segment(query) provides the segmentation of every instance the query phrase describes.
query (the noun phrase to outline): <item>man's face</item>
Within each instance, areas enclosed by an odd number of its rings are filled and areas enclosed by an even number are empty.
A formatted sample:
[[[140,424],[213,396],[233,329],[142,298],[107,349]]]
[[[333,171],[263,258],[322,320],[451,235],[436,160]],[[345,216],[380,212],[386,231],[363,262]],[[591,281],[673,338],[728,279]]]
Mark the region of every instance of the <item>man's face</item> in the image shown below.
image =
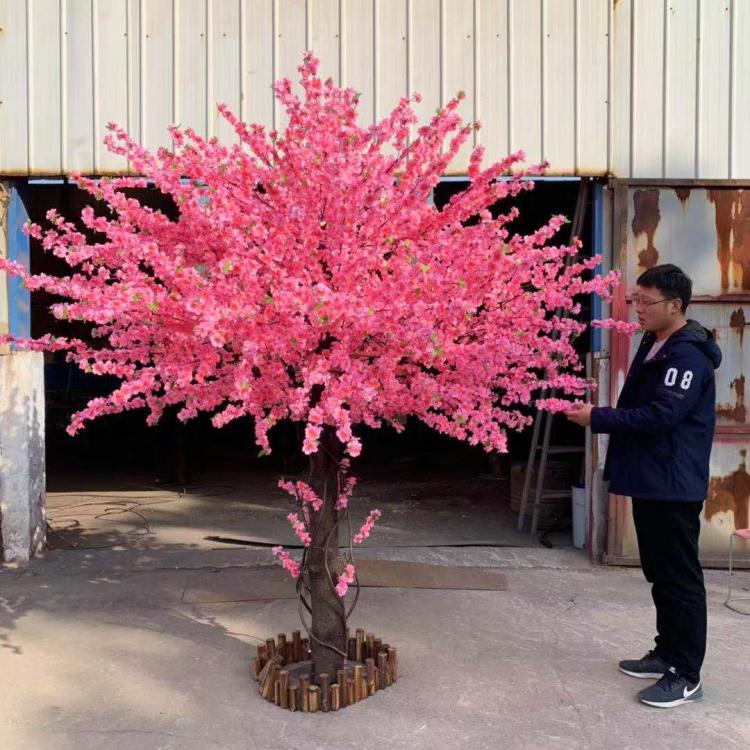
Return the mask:
[[[639,322],[644,331],[656,332],[670,327],[681,314],[681,301],[667,298],[662,292],[655,288],[637,286],[636,291],[632,296],[633,306]]]

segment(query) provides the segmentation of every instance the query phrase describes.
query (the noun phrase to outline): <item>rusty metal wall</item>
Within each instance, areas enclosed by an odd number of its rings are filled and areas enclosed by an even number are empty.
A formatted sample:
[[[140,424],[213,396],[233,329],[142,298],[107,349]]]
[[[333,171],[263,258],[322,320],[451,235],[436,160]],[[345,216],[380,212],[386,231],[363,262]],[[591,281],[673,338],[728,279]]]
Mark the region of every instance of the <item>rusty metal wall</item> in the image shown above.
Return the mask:
[[[716,375],[717,399],[717,427],[710,465],[711,478],[702,521],[701,552],[704,563],[722,565],[726,562],[730,532],[750,526],[750,478],[748,458],[750,443],[750,414],[746,406],[746,378],[750,373],[750,315],[750,183],[745,187],[737,185],[707,184],[702,186],[628,183],[615,182],[616,260],[624,281],[614,302],[614,314],[622,319],[633,317],[625,298],[640,273],[658,263],[677,263],[694,281],[694,301],[687,313],[713,332],[724,356]],[[609,560],[619,562],[637,561],[638,554],[629,501],[612,495],[610,509]],[[611,347],[611,391],[615,400],[640,339],[613,335]],[[750,545],[740,545],[740,556],[750,565]]]

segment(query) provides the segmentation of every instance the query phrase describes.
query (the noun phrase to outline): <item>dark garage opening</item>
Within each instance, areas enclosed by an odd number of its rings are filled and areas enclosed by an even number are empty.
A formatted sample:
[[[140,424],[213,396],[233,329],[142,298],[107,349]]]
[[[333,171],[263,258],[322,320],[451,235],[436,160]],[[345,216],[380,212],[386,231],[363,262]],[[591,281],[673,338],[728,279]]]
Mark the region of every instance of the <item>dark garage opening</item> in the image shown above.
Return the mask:
[[[57,507],[68,510],[71,494],[89,487],[112,490],[128,486],[181,493],[201,492],[201,488],[223,488],[217,495],[241,496],[243,481],[260,482],[283,506],[285,495],[274,487],[280,474],[288,478],[305,471],[307,459],[301,452],[301,426],[289,423],[280,424],[271,432],[272,455],[259,457],[250,418],[237,420],[217,431],[205,414],[183,425],[170,413],[155,428],[145,425],[145,410],[98,418],[73,439],[64,432],[71,414],[84,406],[91,397],[109,392],[118,381],[84,373],[64,360],[64,354],[45,354],[47,483],[50,494],[51,546],[88,546],[80,540],[91,519],[70,523],[69,514],[55,513],[54,493],[63,493]],[[455,533],[445,530],[438,541],[442,544],[454,539],[457,544],[484,543],[512,546],[539,544],[527,532],[511,534],[518,516],[510,508],[512,484],[518,494],[519,471],[528,457],[531,430],[509,436],[509,453],[487,455],[483,450],[436,433],[414,419],[409,419],[405,431],[359,429],[365,446],[361,457],[353,463],[353,472],[361,479],[358,491],[403,513],[407,507],[429,514],[452,513],[447,522]],[[576,180],[544,180],[514,200],[521,212],[512,229],[519,232],[533,231],[556,212],[573,217],[580,183]],[[24,185],[23,196],[30,219],[45,226],[45,212],[54,206],[66,218],[75,218],[91,198],[73,185],[63,182]],[[32,334],[88,335],[83,326],[55,320],[47,308],[53,300],[43,293],[32,294]],[[541,516],[540,531],[546,546],[570,545],[570,502],[559,504],[554,513]],[[68,266],[31,241],[31,271],[59,274],[66,272]],[[560,446],[583,446],[583,431],[558,417],[554,420],[551,443]],[[564,473],[563,482],[576,479],[584,456],[577,454],[551,463],[551,474]],[[250,516],[245,528],[239,511],[235,525],[214,535],[226,539],[256,538]],[[452,195],[466,187],[466,182],[448,178],[435,189],[434,203],[441,208]],[[173,215],[175,210],[169,199],[154,190],[133,191],[143,202]],[[591,209],[588,205],[583,235],[585,254],[591,244]],[[470,518],[474,514],[483,514],[496,520],[495,533]],[[589,336],[583,335],[576,344],[582,357],[589,349]],[[102,534],[96,540],[119,545],[121,539]],[[508,209],[501,203],[492,208],[498,212]],[[138,535],[149,535],[134,522]],[[587,299],[582,315],[590,317]]]

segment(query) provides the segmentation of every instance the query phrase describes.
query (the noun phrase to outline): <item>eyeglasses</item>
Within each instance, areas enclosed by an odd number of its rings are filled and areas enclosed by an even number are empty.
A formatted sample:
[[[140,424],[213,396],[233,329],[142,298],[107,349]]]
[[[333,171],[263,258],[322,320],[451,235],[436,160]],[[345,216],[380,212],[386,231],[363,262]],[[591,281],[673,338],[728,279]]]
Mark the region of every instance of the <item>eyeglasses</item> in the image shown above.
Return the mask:
[[[632,304],[635,307],[647,307],[655,305],[663,302],[675,300],[679,298],[668,298],[660,299],[652,301],[647,298],[642,297],[638,295],[633,295],[627,298],[628,303]]]

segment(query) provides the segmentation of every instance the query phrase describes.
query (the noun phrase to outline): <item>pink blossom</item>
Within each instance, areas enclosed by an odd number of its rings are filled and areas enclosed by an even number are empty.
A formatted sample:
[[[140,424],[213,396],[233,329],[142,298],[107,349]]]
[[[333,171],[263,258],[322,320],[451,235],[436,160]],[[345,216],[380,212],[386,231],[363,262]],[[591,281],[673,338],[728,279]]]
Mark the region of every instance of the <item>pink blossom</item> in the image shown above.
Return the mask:
[[[306,454],[310,454],[316,452],[318,448],[318,441],[321,431],[321,427],[318,425],[308,423],[305,432],[305,438],[303,446],[303,452]]]
[[[278,484],[280,488],[285,490],[300,500],[303,504],[307,504],[311,505],[314,511],[319,511],[323,504],[323,501],[307,483],[301,481],[291,482],[280,480]]]
[[[361,442],[357,437],[350,439],[346,445],[346,449],[348,454],[353,457],[358,457],[361,453],[362,447]]]
[[[563,399],[553,398],[546,399],[540,399],[535,402],[537,408],[554,413],[561,412],[565,413],[570,411],[577,407],[581,406],[584,402],[576,400],[577,401],[571,401]]]
[[[351,476],[346,476],[345,483],[338,496],[336,506],[336,510],[343,510],[347,508],[349,498],[353,492],[357,481],[355,477]],[[346,462],[342,462],[342,475],[345,476],[349,466],[348,459]]]
[[[353,538],[354,543],[362,543],[365,538],[369,537],[371,529],[372,529],[376,521],[381,515],[381,511],[377,509],[373,509],[370,513],[357,534]]]
[[[610,319],[604,320],[595,320],[591,322],[592,327],[596,328],[613,330],[628,335],[632,335],[640,330],[640,324],[637,322],[633,322]]]
[[[528,235],[513,234],[509,226],[518,209],[493,217],[487,207],[534,187],[525,177],[542,172],[543,165],[521,168],[522,151],[487,165],[481,145],[471,150],[469,187],[439,210],[427,200],[431,190],[474,130],[458,115],[460,96],[450,101],[427,123],[418,125],[413,105],[420,97],[403,97],[385,118],[371,127],[358,125],[356,93],[321,82],[316,57],[308,52],[300,68],[302,97],[298,97],[286,79],[273,88],[289,119],[286,130],[272,136],[258,125],[242,122],[224,105],[219,112],[236,129],[238,145],[205,140],[191,129],[170,128],[175,150],[151,153],[111,122],[105,142],[112,152],[127,158],[141,177],[92,179],[74,174],[79,188],[98,198],[110,211],[83,210],[82,224],[99,233],[95,242],[53,208],[48,229],[32,224],[25,230],[72,268],[69,277],[30,274],[14,262],[0,258],[0,269],[22,277],[27,286],[64,299],[54,314],[94,325],[97,347],[61,338],[57,342],[79,366],[123,378],[123,388],[90,403],[70,421],[73,434],[92,418],[144,405],[157,418],[169,403],[186,403],[181,419],[210,411],[217,427],[247,414],[254,418],[256,441],[269,452],[268,432],[278,420],[290,418],[305,422],[304,453],[317,452],[323,427],[332,426],[349,455],[358,456],[363,446],[352,431],[359,425],[403,427],[403,415],[412,415],[441,432],[493,450],[505,450],[508,431],[526,426],[525,408],[549,378],[569,372],[577,357],[572,345],[585,324],[556,310],[576,311],[578,296],[596,293],[609,300],[620,275],[595,275],[598,258],[566,260],[580,245],[553,244],[566,219],[557,215]],[[125,191],[149,179],[180,208],[176,221],[152,210]],[[575,396],[582,388],[574,371],[561,390]],[[629,333],[632,325],[605,320],[596,324]],[[465,222],[479,214],[479,225]]]
[[[305,547],[309,547],[312,541],[312,539],[304,523],[296,513],[291,513],[287,515],[287,517],[291,524],[295,533]]]
[[[350,584],[354,581],[355,575],[355,569],[353,564],[348,563],[343,573],[339,576],[337,584],[335,588],[338,595],[343,598],[347,591]]]
[[[278,558],[282,564],[282,565],[290,574],[293,578],[297,579],[301,571],[301,565],[290,557],[290,554],[280,546],[272,547],[272,554]]]

